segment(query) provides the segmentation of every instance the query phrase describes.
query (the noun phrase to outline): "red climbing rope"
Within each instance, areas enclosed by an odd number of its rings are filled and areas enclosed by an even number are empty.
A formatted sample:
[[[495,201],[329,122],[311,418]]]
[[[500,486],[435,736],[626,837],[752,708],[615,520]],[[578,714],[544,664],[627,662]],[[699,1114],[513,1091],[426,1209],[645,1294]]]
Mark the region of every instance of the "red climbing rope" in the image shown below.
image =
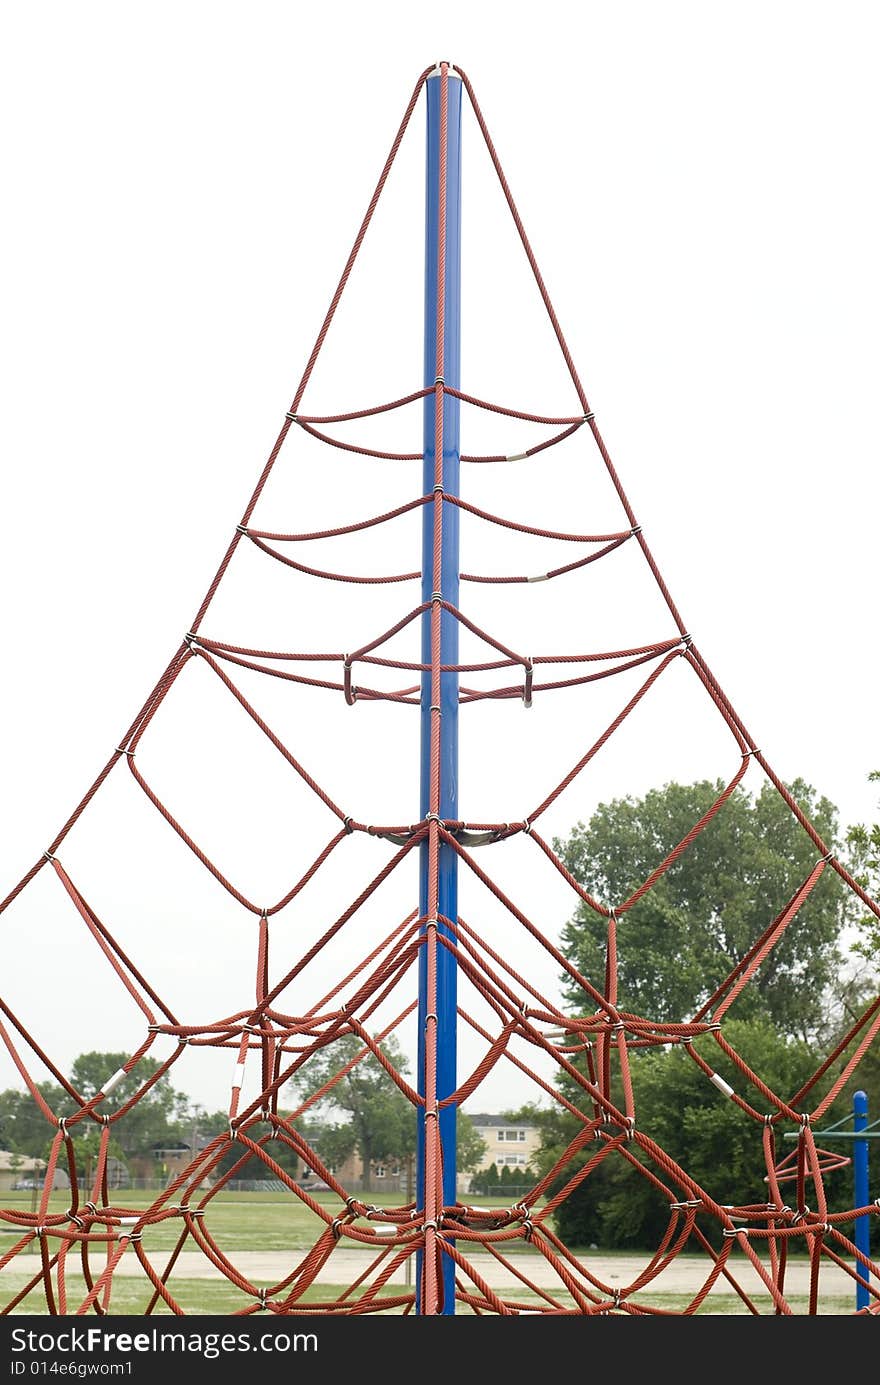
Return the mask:
[[[699,1251],[702,1268],[679,1312],[695,1314],[719,1283],[738,1295],[745,1312],[791,1314],[789,1246],[811,1257],[810,1313],[820,1312],[821,1274],[830,1267],[870,1290],[869,1314],[880,1314],[880,1269],[853,1244],[852,1221],[879,1208],[829,1208],[825,1177],[836,1161],[817,1146],[813,1128],[840,1094],[880,1032],[880,997],[866,1007],[812,1077],[795,1093],[778,1092],[739,1054],[725,1030],[730,1009],[783,939],[828,869],[878,918],[880,909],[832,852],[755,743],[696,646],[661,576],[599,431],[473,89],[458,70],[570,376],[577,402],[570,414],[547,414],[493,402],[444,384],[446,64],[442,64],[436,383],[378,404],[307,415],[300,405],[430,69],[419,76],[278,437],[186,635],[95,781],[46,849],[0,905],[6,912],[44,870],[134,1006],[142,1035],[121,1068],[90,1096],[78,1090],[36,1037],[37,1025],[0,998],[0,1039],[51,1140],[37,1204],[0,1208],[0,1226],[10,1234],[0,1265],[12,1286],[1,1312],[107,1313],[123,1261],[149,1286],[145,1312],[185,1312],[175,1291],[185,1253],[197,1252],[235,1294],[237,1314],[442,1312],[442,1266],[454,1261],[457,1304],[474,1314],[651,1314],[650,1292],[677,1255]],[[390,524],[426,520],[433,527],[433,591],[440,591],[444,507],[452,505],[479,525],[562,546],[559,560],[537,573],[462,572],[461,580],[485,590],[581,577],[626,546],[642,559],[661,596],[666,626],[620,648],[523,651],[460,606],[400,598],[392,624],[372,623],[355,650],[266,648],[237,643],[221,628],[203,631],[220,585],[241,547],[272,573],[281,563],[297,582],[398,586],[423,578],[420,569],[377,576],[301,560],[302,547],[369,533],[380,544]],[[749,774],[766,775],[809,841],[816,859],[743,956],[687,1021],[668,1022],[622,1009],[618,995],[619,958],[627,946],[626,916],[702,836]],[[123,761],[132,783],[255,929],[255,987],[231,1014],[178,1016],[89,901],[92,881],[59,854],[72,830]],[[625,899],[598,900],[578,881],[536,825],[641,705],[666,687],[675,668],[719,718],[732,753],[727,779],[705,812]],[[154,785],[142,759],[157,722],[198,668],[335,822],[317,853],[293,866],[279,898],[267,905],[210,854]],[[446,672],[485,677],[485,685],[460,687],[460,705],[520,701],[527,707],[565,689],[588,699],[597,685],[628,688],[586,750],[580,738],[561,777],[546,777],[534,803],[510,821],[441,821],[440,678]],[[421,699],[413,675],[431,674],[429,811],[420,821],[365,823],[324,786],[307,737],[290,746],[239,685],[241,671],[305,688],[348,718],[387,702],[402,719]],[[547,450],[565,446],[599,458],[619,502],[621,520],[606,532],[575,532],[502,516],[443,490],[443,394],[474,410],[548,429],[520,453],[463,454],[464,463],[542,465]],[[568,1117],[574,1132],[557,1158],[516,1202],[489,1207],[444,1202],[438,1110],[471,1102],[488,1076],[510,1063],[533,1094]],[[752,1125],[766,1173],[766,1202],[723,1206],[640,1123],[636,1050],[678,1047]],[[207,1048],[235,1052],[227,1124],[152,1201],[136,1208],[114,1200],[107,1167],[114,1130],[186,1053]],[[378,1064],[425,1123],[424,1190],[416,1201],[377,1208],[356,1195],[310,1141],[302,1118],[365,1063]],[[401,463],[400,503],[356,521],[303,532],[256,525],[253,512],[284,446],[295,447],[300,434],[364,461]],[[669,1205],[666,1233],[637,1274],[614,1283],[560,1240],[553,1215],[598,1169],[623,1162]],[[257,1285],[225,1247],[213,1214],[238,1172],[254,1162],[314,1218],[314,1241],[268,1285]],[[514,839],[606,927],[605,976],[584,975],[495,878],[492,848]],[[438,916],[438,858],[443,843],[500,909],[512,936],[527,938],[583,1002],[578,1013],[546,994],[512,947],[500,948],[476,921]],[[354,842],[376,846],[369,877],[312,941],[270,969],[284,912],[323,873],[348,881]],[[325,429],[407,409],[434,394],[435,485],[431,494],[415,494],[408,464],[422,461],[422,451],[390,451],[340,439]],[[451,1095],[437,1099],[437,970],[441,947],[453,952],[459,973],[482,1008],[479,1019],[462,1003],[459,1022],[479,1043],[479,1055]],[[369,934],[348,927],[423,844],[428,854],[428,906]],[[384,1044],[414,1012],[413,978],[423,956],[427,971],[424,1085],[417,1091]],[[293,1009],[286,993],[343,933],[348,941],[344,974]],[[443,665],[439,631],[444,610],[487,656]],[[306,1098],[297,1081],[342,1039],[355,1042],[332,1075]],[[274,1155],[289,1150],[326,1182],[327,1193],[315,1198]],[[53,1111],[35,1074],[42,1068],[63,1089],[73,1113]],[[94,1130],[97,1155],[87,1184],[76,1138],[87,1128]],[[743,1080],[735,1092],[706,1058],[713,1044]],[[59,1211],[52,1187],[59,1168],[69,1177],[70,1206]],[[413,652],[424,613],[430,614],[430,656]],[[112,1091],[127,1077],[141,1078],[133,1094],[115,1106]],[[405,1274],[422,1254],[421,1301]],[[174,1229],[170,1250],[155,1249],[166,1222]],[[256,1080],[257,1096],[243,1099],[245,1069]],[[138,1065],[172,1045],[153,1073]],[[783,1159],[777,1153],[786,1132],[797,1144]],[[364,1251],[355,1272],[345,1268],[351,1251]],[[637,670],[638,686],[612,681]]]

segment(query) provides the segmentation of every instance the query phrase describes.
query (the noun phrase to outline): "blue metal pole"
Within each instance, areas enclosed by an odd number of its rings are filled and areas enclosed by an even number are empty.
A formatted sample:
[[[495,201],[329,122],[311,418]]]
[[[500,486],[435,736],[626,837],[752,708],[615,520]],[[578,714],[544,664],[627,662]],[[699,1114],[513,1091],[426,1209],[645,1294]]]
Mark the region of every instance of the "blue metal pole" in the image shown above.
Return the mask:
[[[445,385],[460,389],[461,80],[451,71],[447,80],[444,341],[443,374]],[[441,76],[439,70],[426,81],[427,105],[424,380],[431,387],[436,378],[441,112]],[[456,1089],[457,978],[455,957],[441,943],[437,948],[436,1028],[437,1034],[437,1101],[441,1101]],[[440,819],[458,819],[458,673],[441,673],[440,762]],[[441,597],[457,607],[459,596],[459,511],[455,505],[443,504]],[[443,493],[459,494],[460,449],[459,400],[443,395]],[[456,1201],[456,1107],[451,1104],[440,1109],[439,1127],[443,1172],[443,1203]],[[421,818],[430,812],[431,674],[423,672],[421,683]],[[447,843],[440,843],[437,914],[457,921],[457,855]],[[424,398],[423,494],[433,495],[435,483],[435,394]],[[434,505],[423,506],[422,601],[430,603],[434,594]],[[427,956],[423,947],[419,962],[418,1051],[419,1092],[425,1094],[425,1038],[427,1007]],[[458,663],[458,621],[446,610],[441,611],[441,664]],[[417,1137],[417,1206],[425,1207],[425,1117],[419,1110]],[[449,1256],[442,1256],[443,1314],[454,1314],[454,1264]],[[428,844],[420,846],[420,911],[424,918],[429,906]],[[431,665],[431,605],[422,617],[421,662]],[[418,1310],[422,1279],[423,1254],[417,1253],[416,1302]],[[452,937],[449,927],[440,921],[438,935]]]
[[[855,1138],[853,1143],[854,1192],[855,1206],[867,1206],[869,1201],[868,1157],[868,1138]],[[855,1132],[866,1130],[868,1122],[868,1100],[866,1092],[860,1089],[853,1094],[853,1128]],[[863,1215],[855,1220],[854,1242],[858,1250],[867,1256],[870,1254],[870,1219],[868,1215]],[[869,1290],[860,1284],[856,1284],[856,1310],[869,1306]],[[865,1274],[864,1270],[857,1266],[860,1273]]]

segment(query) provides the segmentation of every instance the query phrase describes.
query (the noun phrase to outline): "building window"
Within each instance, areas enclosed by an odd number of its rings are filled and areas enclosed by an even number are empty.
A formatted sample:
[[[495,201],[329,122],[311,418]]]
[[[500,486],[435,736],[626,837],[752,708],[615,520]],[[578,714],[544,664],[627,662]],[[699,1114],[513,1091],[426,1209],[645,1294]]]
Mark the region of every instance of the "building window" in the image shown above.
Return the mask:
[[[498,1156],[496,1160],[496,1164],[503,1165],[505,1161],[504,1156]]]
[[[399,1164],[392,1167],[391,1172],[391,1177],[399,1177],[401,1173],[401,1169]]]
[[[386,1178],[386,1169],[383,1164],[375,1165],[375,1178]]]
[[[497,1140],[502,1143],[506,1138],[506,1132],[499,1129],[497,1133]]]
[[[526,1133],[524,1129],[521,1129],[518,1133],[518,1140],[524,1142],[526,1138]]]

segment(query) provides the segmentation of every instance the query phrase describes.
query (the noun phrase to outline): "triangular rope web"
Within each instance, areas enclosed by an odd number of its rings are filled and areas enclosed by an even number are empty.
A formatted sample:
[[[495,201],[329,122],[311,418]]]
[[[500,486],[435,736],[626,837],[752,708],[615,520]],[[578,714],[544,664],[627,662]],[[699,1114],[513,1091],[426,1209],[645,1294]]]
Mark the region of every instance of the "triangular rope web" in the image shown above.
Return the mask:
[[[231,1313],[448,1313],[451,1282],[457,1311],[502,1314],[649,1314],[658,1276],[681,1254],[700,1258],[701,1273],[674,1311],[693,1315],[722,1280],[749,1313],[791,1313],[786,1269],[798,1253],[811,1265],[807,1312],[819,1312],[825,1270],[843,1271],[870,1293],[868,1313],[880,1312],[880,1269],[854,1243],[853,1220],[877,1208],[829,1207],[825,1184],[831,1162],[814,1135],[877,1036],[880,1000],[866,1007],[816,1072],[797,1090],[773,1090],[727,1037],[738,998],[770,962],[826,871],[878,918],[880,909],[835,856],[760,749],[708,667],[670,595],[603,441],[467,74],[443,64],[420,74],[278,437],[189,630],[82,801],[0,907],[9,921],[35,887],[65,913],[87,973],[123,991],[138,1032],[122,1067],[93,1092],[79,1091],[44,1044],[38,993],[3,994],[0,1036],[51,1138],[51,1152],[32,1206],[2,1208],[3,1312],[113,1313],[120,1274],[142,1276],[144,1313],[190,1312],[175,1285],[195,1252],[236,1295]],[[443,292],[438,290],[438,368],[427,384],[366,407],[340,397],[335,411],[307,411],[303,400],[420,96],[437,76],[445,112],[450,81],[461,82],[571,382],[571,407],[538,411],[480,397],[475,365],[465,360],[475,394],[443,378]],[[738,787],[762,773],[809,843],[810,866],[789,897],[767,901],[765,928],[711,994],[696,994],[690,1018],[673,1021],[628,1011],[618,992],[629,915],[686,853],[708,840]],[[552,811],[634,727],[674,680],[716,725],[732,764],[711,805],[625,898],[598,900],[571,874],[548,824]],[[98,903],[98,854],[75,852],[76,834],[119,776],[181,859],[239,923],[246,968],[232,967],[238,997],[227,1013],[203,1014],[207,993],[188,995],[187,1010],[163,997],[148,930],[105,915]],[[293,795],[280,883],[265,892],[215,851],[191,804],[165,788],[160,729],[179,698],[195,706],[202,695],[251,734]],[[640,1122],[638,1049],[678,1048],[753,1129],[765,1182],[736,1205],[721,1205]],[[484,1083],[509,1065],[527,1098],[564,1113],[577,1132],[555,1161],[512,1201],[476,1206],[444,1194],[442,1112],[478,1110]],[[336,1084],[378,1061],[421,1121],[424,1160],[414,1198],[380,1208],[351,1188],[310,1140],[308,1118]],[[234,1066],[225,1128],[143,1206],[117,1201],[108,1172],[113,1135],[159,1078],[220,1049]],[[441,806],[441,677],[458,676],[463,738],[470,718],[482,717],[474,737],[491,736],[492,718],[537,720],[552,705],[572,716],[565,763],[533,754],[534,793],[504,731],[498,781],[519,795],[508,811],[444,817]],[[585,1253],[575,1254],[554,1231],[554,1214],[607,1161],[626,1162],[649,1195],[669,1205],[665,1235],[632,1277],[611,1282]],[[378,823],[348,800],[344,775],[321,767],[333,747],[313,729],[307,708],[328,705],[344,737],[385,738],[388,759],[400,756],[427,695],[432,722],[426,808],[416,821],[410,792]],[[302,447],[382,471],[398,496],[381,511],[301,530],[277,515],[254,517],[279,461]],[[239,1267],[219,1214],[224,1189],[253,1166],[314,1222],[311,1245],[289,1251],[271,1283]],[[446,487],[443,420],[453,399],[464,422],[529,432],[517,454],[497,444],[459,456],[480,500],[514,473],[525,507],[512,519],[504,501],[479,503]],[[452,514],[475,535],[472,553],[492,553],[487,534],[557,555],[535,577],[529,556],[500,574],[469,558],[457,602],[440,589],[444,524]],[[591,619],[611,605],[613,567],[629,555],[649,587],[655,629],[591,647]],[[605,974],[581,975],[535,911],[557,891],[605,926]],[[545,467],[564,453],[606,486],[611,522],[572,525],[560,495],[554,525],[528,496],[553,501]],[[240,561],[288,587],[276,623],[261,605],[257,641],[225,626],[217,593]],[[527,591],[541,632],[540,602],[567,611],[572,647],[527,648],[491,603]],[[438,1089],[438,1056],[451,1040],[437,998],[437,976],[445,958],[457,965],[460,1070],[454,1092]],[[394,525],[433,534],[435,570],[377,571]],[[327,648],[308,604],[315,584],[347,593],[350,645]],[[414,1078],[389,1039],[415,1032],[419,968],[423,969],[423,1070]],[[441,852],[459,868],[468,909],[447,917],[438,906]],[[429,407],[436,422],[434,484],[418,489],[419,422]],[[506,884],[511,851],[525,852],[536,886],[525,902]],[[294,1153],[327,1187],[320,1197],[286,1168],[275,1152]],[[412,445],[392,448],[358,428],[411,427]],[[466,654],[442,664],[442,622],[452,622]],[[350,539],[361,545],[348,565],[310,555],[343,550]],[[41,1089],[48,1079],[67,1094],[63,1111],[51,1108]],[[552,974],[581,1005],[562,1002],[542,980]],[[413,884],[421,859],[428,895],[417,908]],[[414,903],[388,914],[394,882]],[[287,697],[307,709],[280,727]],[[70,1178],[63,1209],[54,1185],[59,1168]],[[133,1094],[114,1106],[113,1089],[134,1078]],[[445,244],[442,217],[437,249],[441,290]],[[322,1088],[308,1090],[309,1072],[329,1073]],[[309,934],[287,922],[301,905]],[[138,1066],[147,1056],[160,1064],[141,1080]],[[246,811],[265,807],[254,783]],[[202,932],[197,945],[220,966]],[[82,1131],[92,1131],[86,1171]],[[71,980],[77,1006],[91,1001]],[[462,806],[475,787],[462,776]],[[421,580],[423,600],[405,595]]]

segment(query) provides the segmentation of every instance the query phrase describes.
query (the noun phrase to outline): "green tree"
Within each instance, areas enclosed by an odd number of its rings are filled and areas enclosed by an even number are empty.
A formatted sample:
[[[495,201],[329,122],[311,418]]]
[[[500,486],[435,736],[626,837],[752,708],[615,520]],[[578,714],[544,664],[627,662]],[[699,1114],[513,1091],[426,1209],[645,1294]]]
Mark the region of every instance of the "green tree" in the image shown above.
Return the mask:
[[[494,1161],[487,1169],[480,1174],[478,1191],[486,1195],[491,1195],[497,1190],[499,1181],[498,1169]]]
[[[846,841],[849,849],[848,868],[858,883],[871,897],[875,902],[880,902],[880,821],[870,825],[854,824],[847,830]],[[876,960],[880,952],[880,919],[867,907],[860,904],[860,915],[857,921],[861,934],[854,946],[855,951],[876,965]],[[880,771],[872,771],[868,776],[870,782],[880,782]]]
[[[169,1074],[163,1074],[112,1127],[114,1141],[122,1158],[146,1151],[151,1145],[177,1134],[181,1126],[189,1121],[189,1097],[172,1086]],[[92,1051],[78,1056],[72,1065],[70,1082],[88,1100],[98,1093],[128,1059],[129,1055],[123,1052],[106,1052]],[[140,1060],[129,1074],[120,1080],[106,1100],[98,1104],[97,1112],[109,1114],[123,1106],[162,1065],[146,1057]],[[70,1114],[77,1108],[68,1097],[63,1114]],[[80,1122],[73,1130],[84,1131],[93,1122]]]
[[[767,1201],[761,1126],[713,1085],[682,1047],[631,1054],[637,1129],[655,1141],[712,1198],[726,1206]],[[612,1154],[561,1203],[556,1215],[556,1227],[563,1240],[572,1247],[597,1244],[605,1248],[656,1246],[669,1223],[670,1203],[690,1196],[633,1143],[628,1151],[671,1189],[669,1198],[619,1154]],[[746,1021],[731,1020],[725,1024],[725,1039],[772,1090],[785,1099],[791,1097],[815,1071],[822,1056],[804,1040],[784,1039],[766,1019]],[[559,1107],[539,1113],[544,1135],[539,1160],[542,1173],[554,1166],[578,1128],[574,1119]],[[707,1035],[694,1044],[717,1072],[759,1111],[768,1107],[765,1099]],[[554,1181],[553,1192],[562,1187],[585,1162],[596,1154],[598,1146],[593,1141],[569,1161]],[[578,1100],[576,1084],[566,1076],[558,1084],[570,1099]],[[776,1163],[791,1153],[791,1143],[781,1139],[776,1150]],[[830,1123],[848,1108],[840,1101],[826,1119]],[[713,1221],[703,1221],[700,1229],[718,1240]]]
[[[190,1098],[173,1088],[166,1073],[135,1104],[130,1111],[111,1124],[109,1153],[124,1162],[129,1156],[147,1151],[151,1145],[178,1134]],[[10,1150],[42,1159],[47,1158],[57,1127],[48,1120],[28,1091],[8,1089],[0,1093],[0,1128],[3,1142]],[[127,1060],[128,1053],[91,1051],[78,1056],[71,1067],[71,1084],[87,1101],[96,1095]],[[98,1104],[97,1112],[110,1115],[119,1109],[161,1065],[145,1057],[136,1066],[133,1071],[115,1085],[107,1099]],[[71,1126],[79,1176],[89,1180],[99,1146],[100,1128],[93,1120],[84,1119]],[[41,1083],[39,1089],[49,1108],[58,1117],[71,1117],[80,1107],[59,1084]]]
[[[371,1052],[335,1082],[319,1104],[329,1114],[338,1113],[345,1118],[342,1122],[329,1123],[317,1146],[325,1162],[341,1162],[342,1155],[356,1149],[363,1163],[365,1188],[370,1188],[372,1165],[392,1159],[404,1159],[415,1150],[416,1126],[414,1107],[397,1086],[384,1067]],[[347,1035],[329,1045],[314,1056],[296,1078],[296,1087],[303,1096],[313,1095],[349,1064],[364,1047],[356,1035]],[[406,1072],[407,1064],[396,1040],[392,1037],[381,1044],[381,1050],[398,1072]],[[333,1157],[329,1157],[329,1141],[333,1141]]]
[[[480,1136],[471,1119],[464,1111],[458,1111],[456,1123],[456,1153],[458,1173],[470,1173],[478,1168],[488,1148],[484,1138]]]
[[[50,1124],[29,1092],[13,1087],[0,1092],[0,1147],[13,1152],[36,1158],[47,1158],[56,1128]],[[39,1084],[39,1089],[51,1110],[58,1111],[66,1096],[62,1089],[54,1083]]]
[[[619,1007],[661,1021],[686,1021],[738,963],[807,876],[818,859],[815,846],[773,786],[765,783],[756,798],[737,787],[719,812],[646,893],[621,918],[619,929]],[[580,821],[566,840],[553,843],[567,868],[592,896],[605,905],[618,906],[629,898],[711,807],[723,789],[722,781],[684,784],[672,782],[639,798],[625,797],[599,806],[586,826]],[[735,1003],[737,1018],[765,1015],[781,1032],[809,1039],[822,1025],[824,992],[842,964],[838,943],[850,896],[834,871],[827,869],[798,914],[796,927],[789,927]],[[607,920],[582,902],[563,932],[563,950],[570,961],[601,991],[605,966]],[[800,779],[788,789],[833,851],[839,848],[837,810]],[[567,998],[578,1014],[593,1008],[579,988],[566,979]]]

